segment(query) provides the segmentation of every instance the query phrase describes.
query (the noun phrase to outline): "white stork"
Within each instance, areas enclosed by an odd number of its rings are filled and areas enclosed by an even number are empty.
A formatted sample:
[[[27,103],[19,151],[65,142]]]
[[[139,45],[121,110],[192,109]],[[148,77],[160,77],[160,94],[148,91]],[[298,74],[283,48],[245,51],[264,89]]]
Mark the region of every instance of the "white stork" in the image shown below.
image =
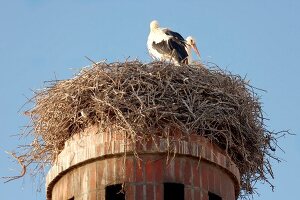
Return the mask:
[[[196,46],[195,40],[189,36],[186,40],[178,33],[166,28],[160,28],[158,22],[155,20],[150,23],[150,32],[148,37],[147,46],[150,54],[152,58],[157,59],[163,61],[168,60],[172,62],[177,65],[184,64],[191,64],[191,48],[193,48],[199,57],[200,54]]]

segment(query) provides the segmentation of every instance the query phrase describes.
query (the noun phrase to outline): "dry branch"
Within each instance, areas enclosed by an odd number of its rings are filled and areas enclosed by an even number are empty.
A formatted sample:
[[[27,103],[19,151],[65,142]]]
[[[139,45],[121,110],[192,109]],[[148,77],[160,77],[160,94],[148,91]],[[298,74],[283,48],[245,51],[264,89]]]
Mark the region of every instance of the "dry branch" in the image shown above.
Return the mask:
[[[145,64],[135,61],[122,63],[95,63],[91,68],[84,68],[81,72],[71,79],[67,80],[49,82],[49,86],[43,90],[37,92],[34,98],[35,103],[32,109],[26,112],[31,117],[32,129],[29,135],[35,138],[33,142],[25,155],[20,155],[23,159],[22,165],[26,166],[30,163],[35,163],[42,166],[52,163],[63,149],[65,141],[75,134],[92,125],[98,125],[101,130],[107,130],[113,127],[125,131],[129,140],[144,142],[143,138],[140,133],[155,134],[159,132],[167,137],[172,129],[178,129],[187,136],[193,132],[206,137],[226,151],[237,165],[241,174],[242,194],[248,194],[253,192],[253,184],[258,181],[269,182],[268,177],[273,175],[269,159],[273,159],[274,155],[272,144],[277,144],[274,132],[266,130],[259,96],[255,93],[256,89],[249,85],[247,81],[239,76],[228,73],[216,67],[207,69],[201,65],[185,66],[176,66],[166,63],[156,62]]]

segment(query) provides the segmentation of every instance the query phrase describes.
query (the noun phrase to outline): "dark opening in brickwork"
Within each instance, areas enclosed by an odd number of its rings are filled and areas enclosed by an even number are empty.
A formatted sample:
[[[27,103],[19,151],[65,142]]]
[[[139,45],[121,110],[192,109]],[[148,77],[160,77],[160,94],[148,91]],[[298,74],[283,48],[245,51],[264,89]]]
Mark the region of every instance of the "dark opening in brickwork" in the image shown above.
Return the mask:
[[[105,190],[105,200],[125,200],[125,194],[122,190],[122,184],[114,184],[116,185],[111,185],[106,187]]]
[[[208,194],[209,198],[209,200],[221,200],[223,199],[219,196],[213,193],[209,192]]]
[[[184,200],[184,184],[176,183],[164,183],[164,200]]]

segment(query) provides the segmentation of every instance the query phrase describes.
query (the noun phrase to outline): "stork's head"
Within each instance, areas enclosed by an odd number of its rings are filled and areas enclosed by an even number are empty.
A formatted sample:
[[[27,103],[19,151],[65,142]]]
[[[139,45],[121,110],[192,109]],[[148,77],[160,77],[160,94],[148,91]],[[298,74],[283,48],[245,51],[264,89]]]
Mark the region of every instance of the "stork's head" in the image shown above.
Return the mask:
[[[199,53],[198,49],[196,45],[196,41],[192,36],[188,36],[186,39],[187,46],[188,44],[191,48],[192,46],[192,48],[196,53],[199,57],[200,59],[200,51]]]
[[[153,20],[150,24],[150,30],[152,31],[158,28],[159,28],[159,24],[157,20]]]

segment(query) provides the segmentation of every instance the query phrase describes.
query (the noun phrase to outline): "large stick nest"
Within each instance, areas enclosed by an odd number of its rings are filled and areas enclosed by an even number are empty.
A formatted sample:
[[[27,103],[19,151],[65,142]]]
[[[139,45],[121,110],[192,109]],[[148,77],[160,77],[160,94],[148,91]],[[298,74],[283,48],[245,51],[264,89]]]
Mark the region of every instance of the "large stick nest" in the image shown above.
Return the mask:
[[[241,194],[253,194],[253,184],[257,181],[269,182],[268,177],[273,177],[269,159],[273,157],[271,142],[276,142],[274,134],[266,129],[258,96],[248,82],[239,76],[230,74],[216,67],[207,68],[202,65],[184,66],[175,66],[171,64],[156,62],[145,64],[135,61],[122,63],[98,63],[89,68],[85,68],[72,79],[59,81],[52,81],[48,87],[36,93],[33,108],[28,112],[31,117],[32,127],[30,134],[35,138],[25,155],[20,156],[25,166],[36,162],[38,167],[53,162],[58,154],[63,150],[65,141],[73,135],[92,125],[97,125],[103,129],[117,127],[126,132],[131,140],[139,140],[140,133],[151,134],[170,131],[170,127],[178,129],[187,136],[192,132],[206,137],[226,151],[239,168],[241,175]]]

